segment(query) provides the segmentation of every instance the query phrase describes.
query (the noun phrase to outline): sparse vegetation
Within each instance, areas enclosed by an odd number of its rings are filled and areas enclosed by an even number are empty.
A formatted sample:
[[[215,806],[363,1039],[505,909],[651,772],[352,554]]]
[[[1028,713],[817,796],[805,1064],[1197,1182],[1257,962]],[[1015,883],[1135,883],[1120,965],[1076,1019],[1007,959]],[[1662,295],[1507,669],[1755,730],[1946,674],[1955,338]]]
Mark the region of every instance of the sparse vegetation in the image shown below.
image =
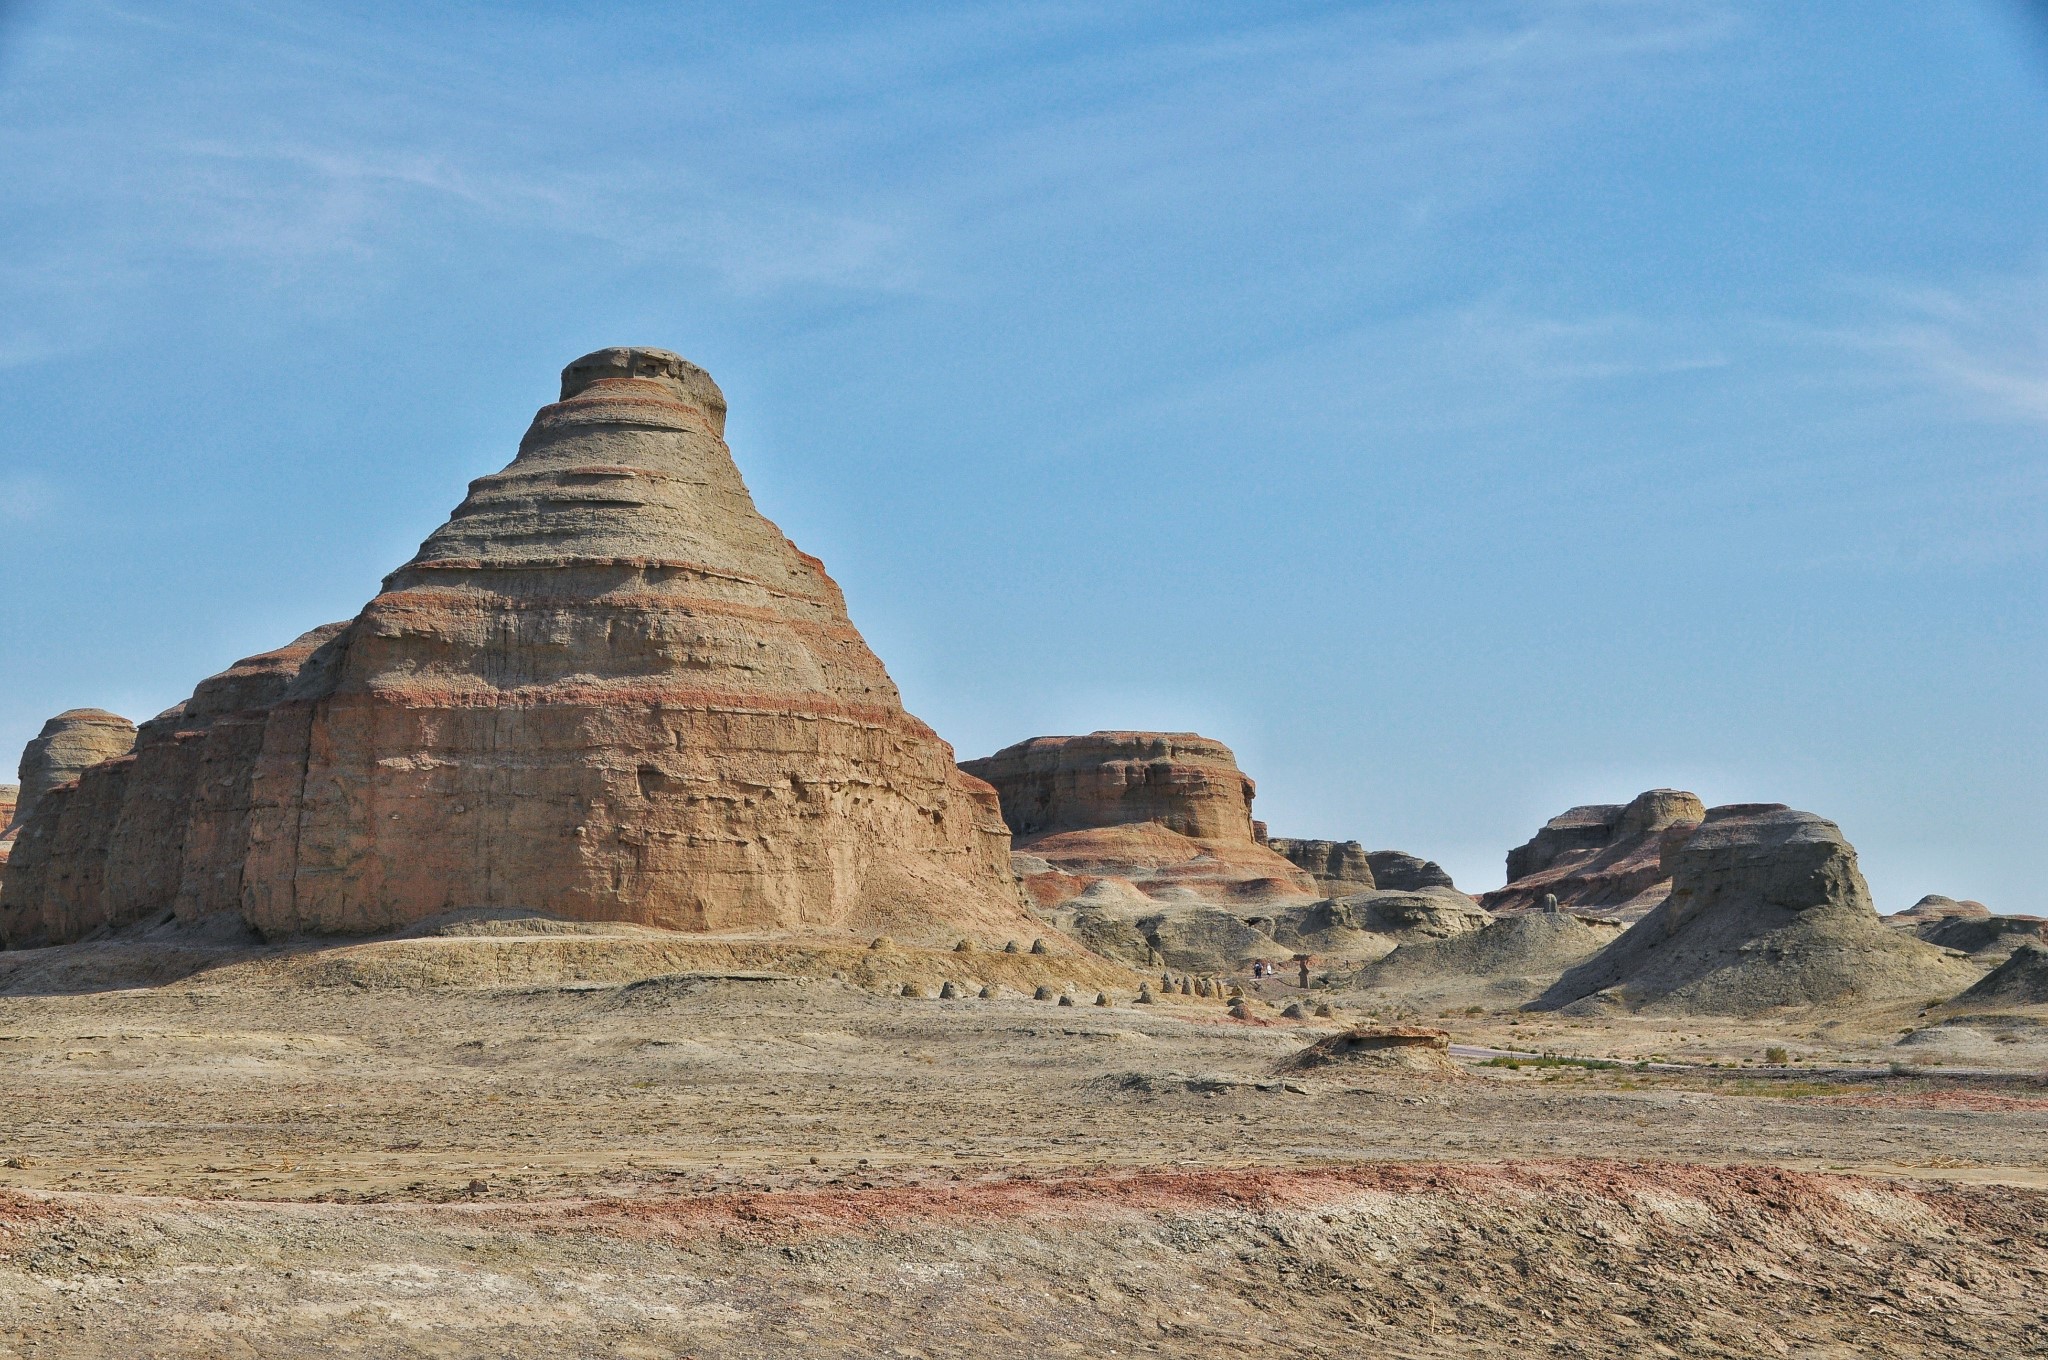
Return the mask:
[[[1623,1064],[1608,1060],[1544,1055],[1537,1057],[1497,1057],[1481,1062],[1479,1066],[1517,1070],[1522,1067],[1541,1068],[1558,1068],[1567,1067],[1594,1070],[1619,1069]]]

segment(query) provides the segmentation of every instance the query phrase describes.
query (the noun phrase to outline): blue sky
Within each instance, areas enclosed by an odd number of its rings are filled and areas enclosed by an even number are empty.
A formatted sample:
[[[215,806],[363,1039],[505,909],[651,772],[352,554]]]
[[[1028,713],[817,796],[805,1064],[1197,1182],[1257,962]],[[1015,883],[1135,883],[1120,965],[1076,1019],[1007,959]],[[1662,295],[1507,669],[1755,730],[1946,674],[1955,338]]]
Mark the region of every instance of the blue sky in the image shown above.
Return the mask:
[[[1473,890],[1498,884],[1504,852],[1565,806],[1680,785],[1714,802],[1783,800],[1841,823],[1887,911],[1934,891],[2038,912],[2048,733],[2048,25],[2021,3],[1467,3],[1131,5],[107,5],[54,0],[0,8],[0,742],[11,753],[55,710],[89,704],[147,717],[229,661],[356,610],[483,473],[501,467],[565,361],[604,343],[660,344],[707,365],[732,400],[730,442],[763,510],[830,567],[911,706],[969,757],[1034,734],[1120,727],[1199,729],[1235,747],[1276,833],[1360,839],[1441,859]]]

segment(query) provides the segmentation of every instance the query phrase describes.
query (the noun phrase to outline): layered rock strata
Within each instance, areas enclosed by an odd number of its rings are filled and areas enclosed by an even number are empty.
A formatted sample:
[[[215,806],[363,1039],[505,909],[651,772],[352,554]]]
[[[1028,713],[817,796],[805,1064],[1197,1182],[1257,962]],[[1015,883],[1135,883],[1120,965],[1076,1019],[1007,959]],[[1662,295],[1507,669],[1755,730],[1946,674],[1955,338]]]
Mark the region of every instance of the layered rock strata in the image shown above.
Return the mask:
[[[33,883],[12,871],[0,896],[0,928],[11,943],[62,939],[157,908],[195,914],[234,909],[265,933],[383,931],[453,910],[510,908],[697,931],[891,930],[904,938],[977,936],[994,944],[1027,930],[995,792],[954,766],[950,749],[903,708],[896,688],[849,620],[837,584],[756,510],[722,438],[726,402],[704,371],[666,351],[622,347],[589,355],[564,370],[560,402],[541,408],[510,467],[472,483],[468,497],[350,624],[271,656],[256,695],[175,710],[118,776],[84,782],[66,818],[30,818],[17,859],[41,841]],[[91,825],[109,848],[98,859],[72,825]],[[197,743],[197,760],[168,754]]]
[[[283,648],[244,659],[198,686],[190,698],[143,724],[134,737],[132,751],[84,770],[75,783],[51,790],[23,826],[17,855],[0,895],[0,931],[11,944],[44,943],[79,938],[101,927],[120,927],[170,909],[186,920],[239,909],[243,866],[250,849],[252,784],[269,711],[314,651],[346,628],[339,622],[310,632]]]
[[[1272,849],[1297,867],[1307,871],[1321,888],[1334,894],[1371,890],[1378,886],[1367,853],[1360,842],[1293,838],[1270,838],[1266,843]]]
[[[1282,959],[1289,953],[1266,929],[1278,911],[1315,902],[1322,895],[1314,878],[1266,844],[1250,812],[1256,789],[1225,744],[1196,734],[1107,731],[1078,736],[1034,738],[962,766],[995,788],[1016,843],[1013,862],[1032,900],[1046,917],[1113,958],[1207,971],[1228,969],[1257,958]]]
[[[1489,910],[1502,914],[1544,909],[1547,897],[1556,897],[1558,908],[1586,915],[1631,922],[1640,919],[1665,898],[1671,888],[1667,857],[1699,827],[1706,814],[1701,800],[1689,792],[1663,789],[1644,792],[1626,804],[1577,806],[1547,822],[1530,841],[1508,853],[1506,886],[1480,897]]]
[[[995,788],[1029,887],[1042,906],[1076,898],[1098,879],[1121,879],[1152,899],[1233,901],[1316,896],[1314,879],[1255,838],[1251,809],[1256,787],[1225,744],[1196,734],[1104,731],[1082,736],[1032,738],[981,759],[964,762],[961,768]]]
[[[1852,848],[1833,822],[1777,804],[1716,807],[1671,856],[1669,896],[1600,953],[1568,971],[1531,1006],[1540,1009],[1582,1006],[1748,1015],[1780,1007],[1946,997],[1977,979],[1977,970],[1931,946],[1885,926],[1876,915]]]
[[[104,761],[126,754],[135,744],[138,729],[127,718],[99,709],[72,709],[47,720],[37,737],[25,746],[19,765],[19,785],[13,813],[5,827],[15,830],[32,815],[41,799],[52,789],[78,778],[84,771]]]

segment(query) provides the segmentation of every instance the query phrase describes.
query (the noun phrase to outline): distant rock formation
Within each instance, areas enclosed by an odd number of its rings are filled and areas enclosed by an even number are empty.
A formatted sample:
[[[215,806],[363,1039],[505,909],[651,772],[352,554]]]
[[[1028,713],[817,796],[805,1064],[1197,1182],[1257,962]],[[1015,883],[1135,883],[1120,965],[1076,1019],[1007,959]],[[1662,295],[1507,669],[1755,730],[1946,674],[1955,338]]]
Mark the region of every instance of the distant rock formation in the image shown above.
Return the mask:
[[[4,885],[5,872],[10,859],[14,843],[13,819],[19,791],[17,785],[0,785],[0,885]]]
[[[1851,848],[1833,822],[1774,803],[1715,807],[1672,856],[1669,897],[1598,954],[1570,970],[1531,1007],[1546,1010],[1576,1005],[1718,1014],[1750,1014],[1779,1007],[1951,996],[1976,978],[1976,969],[1881,923]]]
[[[1436,863],[1398,850],[1365,851],[1360,842],[1286,838],[1271,838],[1266,844],[1294,864],[1310,873],[1320,887],[1335,896],[1377,889],[1410,892],[1434,888],[1455,888],[1452,877]]]
[[[1367,857],[1377,888],[1391,891],[1414,892],[1436,888],[1455,889],[1452,877],[1436,863],[1401,851],[1387,850],[1370,852]]]
[[[1296,866],[1308,872],[1322,889],[1335,895],[1370,890],[1378,887],[1368,855],[1360,842],[1289,838],[1271,838],[1266,841],[1270,848]]]
[[[1256,789],[1225,744],[1196,734],[1105,731],[1082,736],[1033,738],[961,767],[996,790],[1028,886],[1042,907],[1079,897],[1098,878],[1120,878],[1151,899],[1233,902],[1316,895],[1313,878],[1255,838],[1250,808]]]
[[[1936,894],[1925,895],[1911,907],[1888,918],[1892,923],[1917,927],[1926,923],[1961,918],[1985,918],[1991,915],[1989,908],[1983,903],[1972,900],[1959,900]]]
[[[1290,952],[1268,932],[1278,913],[1315,902],[1320,895],[1315,878],[1265,844],[1250,814],[1255,788],[1225,744],[1196,734],[1107,731],[1081,736],[1033,738],[961,767],[995,788],[1016,843],[1013,862],[1033,903],[1058,925],[1112,958],[1203,971],[1220,971],[1256,958],[1282,959]]]
[[[1508,853],[1506,886],[1482,895],[1481,902],[1499,915],[1542,910],[1546,896],[1555,896],[1561,909],[1585,915],[1632,922],[1639,919],[1665,899],[1671,878],[1665,859],[1693,833],[1706,815],[1701,799],[1689,792],[1661,789],[1644,792],[1625,805],[1588,805],[1573,808],[1546,823],[1530,841]]]
[[[955,768],[949,748],[902,707],[896,687],[848,619],[838,586],[755,509],[722,438],[726,401],[705,371],[666,351],[620,347],[593,353],[564,369],[560,402],[541,408],[509,468],[473,482],[466,500],[351,623],[235,667],[157,723],[134,756],[88,770],[60,816],[31,811],[0,896],[0,934],[13,945],[71,939],[143,913],[236,911],[265,933],[385,931],[452,910],[512,908],[689,930],[878,930],[906,939],[1013,938],[1028,928],[994,791]]]
[[[104,761],[126,754],[134,745],[138,731],[128,719],[100,709],[72,709],[51,718],[24,749],[19,766],[19,784],[13,812],[5,827],[15,830],[32,815],[41,799],[52,789],[79,777],[85,770]]]
[[[1971,900],[1959,900],[1930,893],[1909,909],[1884,918],[1887,925],[1907,931],[1929,944],[1963,953],[1981,966],[2001,963],[2023,944],[2048,942],[2048,924],[2041,917],[2028,915],[1994,915],[1984,904]]]

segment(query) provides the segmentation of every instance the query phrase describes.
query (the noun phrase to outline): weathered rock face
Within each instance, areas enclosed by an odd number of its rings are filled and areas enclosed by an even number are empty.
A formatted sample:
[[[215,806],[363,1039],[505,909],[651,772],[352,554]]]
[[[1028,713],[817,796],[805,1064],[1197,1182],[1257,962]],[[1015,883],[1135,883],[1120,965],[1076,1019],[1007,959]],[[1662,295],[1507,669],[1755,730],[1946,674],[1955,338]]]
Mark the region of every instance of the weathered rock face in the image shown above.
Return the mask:
[[[1438,864],[1401,851],[1369,851],[1367,858],[1377,887],[1391,891],[1416,892],[1434,888],[1455,889],[1452,877]]]
[[[1271,838],[1266,842],[1271,849],[1311,875],[1322,890],[1335,894],[1372,890],[1378,886],[1367,853],[1360,842],[1288,838]]]
[[[1670,896],[1597,955],[1569,971],[1532,1006],[1544,1010],[1578,1004],[1745,1015],[1777,1007],[1949,996],[1976,978],[1976,969],[1881,923],[1874,910],[1852,849],[1832,822],[1776,804],[1717,807],[1672,855]]]
[[[1520,1006],[1534,999],[1554,984],[1563,972],[1612,944],[1624,927],[1617,923],[1560,912],[1535,912],[1499,917],[1479,930],[1442,938],[1409,939],[1381,960],[1353,975],[1349,985],[1419,1007],[1460,1007],[1475,1003],[1490,1007]]]
[[[1054,922],[1112,956],[1139,964],[1162,961],[1174,967],[1218,971],[1258,957],[1282,958],[1287,951],[1258,926],[1277,906],[1312,903],[1319,894],[1313,878],[1265,844],[1250,814],[1255,788],[1223,743],[1191,733],[1097,732],[1084,737],[1039,737],[961,767],[995,787],[1016,842],[1015,866],[1033,902]]]
[[[1698,828],[1706,813],[1700,799],[1688,792],[1664,789],[1647,791],[1624,805],[1590,805],[1573,808],[1548,822],[1530,841],[1508,853],[1508,885],[1482,896],[1481,901],[1493,912],[1504,914],[1543,909],[1545,897],[1554,896],[1560,908],[1586,915],[1625,921],[1638,920],[1666,897],[1671,879],[1664,860]]]
[[[962,768],[996,788],[1011,834],[1021,843],[1062,831],[1149,823],[1197,840],[1256,844],[1250,810],[1256,788],[1225,744],[1196,734],[1099,731],[1086,736],[1038,737],[1010,746],[990,757],[962,762]]]
[[[1014,936],[1026,927],[994,791],[954,768],[950,749],[903,708],[893,683],[849,621],[837,585],[755,509],[722,439],[725,400],[704,371],[665,351],[614,348],[565,369],[560,402],[541,409],[509,468],[472,483],[467,499],[352,622],[291,658],[279,693],[221,700],[234,712],[194,726],[200,694],[146,742],[122,788],[102,787],[76,815],[156,826],[129,863],[118,834],[100,865],[51,826],[36,884],[11,871],[0,905],[8,940],[70,938],[146,903],[198,914],[233,908],[266,933],[382,931],[451,910],[513,908],[690,930],[890,929],[902,937]],[[205,730],[203,759],[141,763],[187,730]],[[149,788],[147,815],[129,793]]]
[[[1190,733],[1097,732],[1084,737],[1041,737],[1014,745],[989,757],[962,763],[962,769],[994,786],[1016,844],[1020,867],[1037,902],[1047,906],[1076,897],[1097,878],[1121,878],[1161,901],[1236,901],[1315,896],[1314,879],[1255,838],[1250,809],[1255,789],[1224,744]]]
[[[75,779],[93,765],[125,754],[133,747],[137,735],[135,726],[124,717],[97,709],[73,709],[46,721],[38,736],[25,746],[19,765],[19,790],[14,811],[6,826],[16,826],[32,815],[38,802],[50,789]]]
[[[88,768],[75,785],[53,789],[23,828],[10,882],[0,889],[0,935],[13,945],[74,939],[102,927],[120,927],[173,907],[186,919],[239,908],[242,864],[249,847],[250,785],[268,711],[315,650],[346,627],[335,623],[307,634],[284,648],[245,659],[199,685],[191,698],[142,725],[130,753]]]

